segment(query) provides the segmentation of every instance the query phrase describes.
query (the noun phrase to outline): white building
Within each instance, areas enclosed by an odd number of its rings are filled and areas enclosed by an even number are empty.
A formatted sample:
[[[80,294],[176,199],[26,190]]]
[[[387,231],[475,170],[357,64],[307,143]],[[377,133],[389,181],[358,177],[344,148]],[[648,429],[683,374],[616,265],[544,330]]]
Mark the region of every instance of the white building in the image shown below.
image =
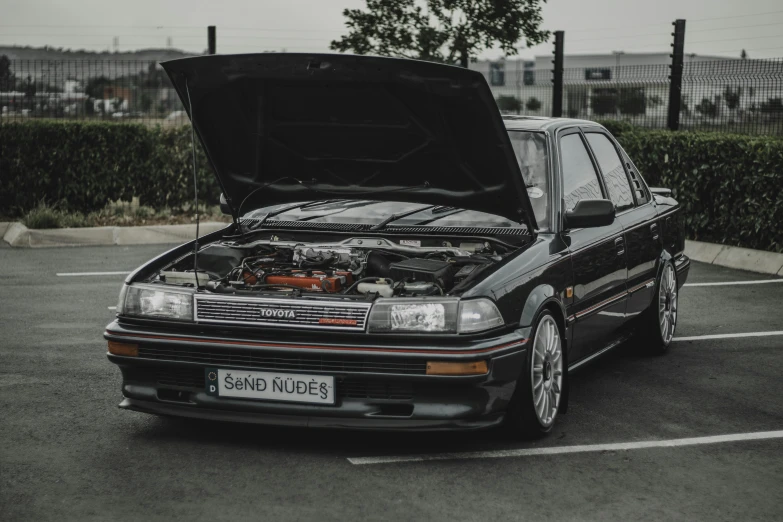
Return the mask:
[[[621,118],[643,125],[660,126],[666,119],[669,93],[670,57],[669,53],[618,53],[564,56],[563,116],[595,119]],[[686,54],[682,88],[683,118],[722,120],[741,119],[745,112],[756,111],[776,98],[783,96],[783,62]],[[531,60],[518,59],[484,60],[470,64],[470,68],[483,73],[502,111],[551,116],[553,55],[544,55]]]

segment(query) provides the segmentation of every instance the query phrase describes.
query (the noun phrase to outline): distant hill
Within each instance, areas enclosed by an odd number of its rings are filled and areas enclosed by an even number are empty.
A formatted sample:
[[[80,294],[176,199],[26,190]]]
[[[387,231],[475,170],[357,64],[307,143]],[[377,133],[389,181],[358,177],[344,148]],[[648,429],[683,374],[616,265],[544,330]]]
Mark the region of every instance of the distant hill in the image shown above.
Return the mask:
[[[0,46],[0,55],[5,55],[11,60],[97,60],[110,62],[117,61],[154,61],[159,62],[179,58],[197,55],[176,49],[146,49],[130,52],[112,52],[104,51],[100,52],[81,50],[68,50],[60,48],[42,47]]]

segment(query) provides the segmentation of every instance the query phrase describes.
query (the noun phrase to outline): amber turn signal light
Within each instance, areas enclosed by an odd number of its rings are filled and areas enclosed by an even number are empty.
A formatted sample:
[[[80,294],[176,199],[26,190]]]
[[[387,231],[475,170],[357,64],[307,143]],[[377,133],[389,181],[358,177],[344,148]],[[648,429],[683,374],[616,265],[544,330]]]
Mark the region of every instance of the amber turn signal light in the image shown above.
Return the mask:
[[[108,341],[108,350],[110,354],[123,356],[136,357],[138,356],[138,344],[132,344],[124,343],[113,341]]]
[[[479,361],[461,362],[428,361],[426,369],[427,375],[479,375],[488,373],[488,366],[485,360]]]

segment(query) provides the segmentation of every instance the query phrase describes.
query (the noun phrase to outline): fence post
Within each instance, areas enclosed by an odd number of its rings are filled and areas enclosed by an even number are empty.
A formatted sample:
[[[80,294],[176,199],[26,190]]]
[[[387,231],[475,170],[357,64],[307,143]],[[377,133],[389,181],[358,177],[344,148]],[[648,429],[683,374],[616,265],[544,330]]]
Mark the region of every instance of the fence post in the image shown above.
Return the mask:
[[[553,87],[552,117],[561,117],[563,104],[563,75],[564,53],[564,31],[555,31],[554,53]]]
[[[668,130],[678,130],[679,126],[682,94],[682,86],[684,62],[685,19],[678,19],[671,25],[674,25],[674,31],[672,35],[674,38],[672,45],[673,51],[671,55],[672,61],[670,66],[671,70],[670,76],[669,103],[667,124]]]
[[[208,54],[212,55],[216,54],[216,26],[208,26]]]

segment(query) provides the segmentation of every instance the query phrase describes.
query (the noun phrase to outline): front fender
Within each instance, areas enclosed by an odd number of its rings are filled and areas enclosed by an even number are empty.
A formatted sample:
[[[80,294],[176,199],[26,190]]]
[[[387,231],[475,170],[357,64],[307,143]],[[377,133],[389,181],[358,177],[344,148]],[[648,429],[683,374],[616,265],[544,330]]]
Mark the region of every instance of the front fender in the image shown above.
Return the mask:
[[[519,327],[527,327],[532,326],[539,310],[550,301],[556,303],[561,312],[563,321],[565,321],[566,315],[566,311],[559,294],[554,287],[548,284],[541,284],[533,289],[529,294],[524,305],[520,319]]]

